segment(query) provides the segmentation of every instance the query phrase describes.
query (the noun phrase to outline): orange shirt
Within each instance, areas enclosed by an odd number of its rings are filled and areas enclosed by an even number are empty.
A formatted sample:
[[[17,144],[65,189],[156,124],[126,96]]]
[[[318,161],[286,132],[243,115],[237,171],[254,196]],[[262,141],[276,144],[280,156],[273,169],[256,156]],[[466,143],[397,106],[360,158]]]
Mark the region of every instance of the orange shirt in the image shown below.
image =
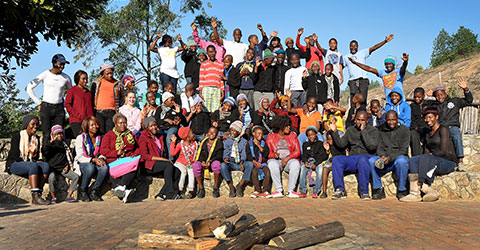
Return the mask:
[[[318,121],[322,122],[322,116],[320,112],[318,111],[314,111],[309,114],[306,114],[304,113],[302,108],[296,108],[297,112],[300,119],[300,125],[299,132],[302,133],[306,132],[306,129],[310,126],[314,126],[317,128]]]
[[[114,89],[115,82],[111,82],[104,79],[101,79],[100,87],[97,92],[98,93],[98,97],[96,99],[96,109],[99,110],[105,109],[116,110],[115,104]]]

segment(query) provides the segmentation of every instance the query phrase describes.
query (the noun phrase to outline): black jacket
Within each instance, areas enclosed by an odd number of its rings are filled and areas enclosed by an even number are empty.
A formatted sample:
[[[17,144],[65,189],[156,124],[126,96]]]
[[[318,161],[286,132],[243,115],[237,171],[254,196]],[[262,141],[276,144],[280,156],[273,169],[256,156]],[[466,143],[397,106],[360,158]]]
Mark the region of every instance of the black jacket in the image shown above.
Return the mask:
[[[471,91],[464,91],[465,98],[457,98],[459,97],[452,98],[448,97],[443,103],[434,102],[436,103],[434,105],[438,106],[439,112],[440,110],[439,117],[439,122],[443,125],[447,127],[456,126],[460,127],[460,123],[459,119],[460,109],[464,107],[473,102],[473,96]]]
[[[274,66],[269,65],[266,69],[262,66],[264,65],[259,65],[257,69],[257,73],[255,73],[253,77],[254,85],[254,89],[255,91],[266,92],[272,92],[275,90],[274,81],[274,76],[275,70]]]
[[[184,72],[185,77],[192,77],[195,71],[195,69],[197,64],[199,65],[197,61],[198,61],[196,54],[198,53],[189,49],[187,50],[183,50],[181,56],[182,61],[186,62],[185,63]]]
[[[223,141],[219,138],[216,143],[214,150],[210,159],[212,162],[216,160],[223,162]],[[198,160],[199,162],[207,161],[209,153],[207,145],[208,139],[204,143],[199,150],[200,150],[200,154]]]
[[[283,93],[284,89],[285,79],[285,75],[286,71],[290,69],[290,67],[283,64],[276,64],[274,67],[275,70],[274,75],[274,87],[275,91],[279,91],[279,92]]]
[[[422,130],[428,128],[428,125],[425,123],[422,111],[425,107],[433,105],[433,101],[425,100],[422,104],[418,104],[414,102],[413,101],[410,105],[411,109],[411,122],[410,129]]]
[[[302,83],[303,87],[307,92],[307,99],[314,96],[319,104],[323,104],[327,101],[328,89],[328,84],[325,78],[325,75],[313,74],[313,73],[307,77],[302,79]],[[334,78],[333,82],[334,88],[334,97],[333,97],[335,101],[339,101],[340,91],[340,86],[338,78],[332,74],[333,78]]]
[[[259,160],[259,155],[260,149],[253,143],[253,139],[250,139],[246,145],[246,147],[247,161],[251,161],[255,160],[258,162],[262,164],[263,164],[267,163],[268,159],[269,152],[269,148],[265,140],[264,141],[263,151],[262,154],[262,158],[261,163]],[[255,156],[253,157],[250,144],[252,144]]]
[[[221,132],[227,132],[229,129],[229,127],[234,121],[239,120],[239,116],[238,109],[236,109],[234,108],[229,116],[222,120],[220,120],[220,110],[217,110],[213,112],[210,118],[212,122],[213,121],[218,122],[218,130]]]
[[[337,130],[335,133],[329,131],[332,135],[334,143],[337,147],[344,148],[349,148],[349,155],[375,155],[377,147],[378,139],[378,132],[376,128],[369,125],[367,125],[365,129],[362,131],[355,126],[348,127],[345,134],[342,138],[339,135]]]
[[[10,144],[10,150],[7,157],[6,162],[5,172],[9,173],[10,175],[10,166],[15,162],[23,162],[23,160],[20,155],[20,132],[17,132],[13,134]],[[32,160],[37,160],[39,159],[40,149],[40,145],[41,141],[39,136],[37,135],[33,135],[36,136],[39,143],[37,150],[38,153],[36,158]]]
[[[385,123],[378,128],[379,132],[377,151],[377,156],[390,156],[392,163],[398,156],[403,155],[408,157],[408,151],[410,143],[410,130],[405,126],[399,123],[393,130],[389,128],[387,124]]]
[[[315,159],[315,166],[319,165],[320,164],[324,161],[328,159],[328,155],[326,151],[323,146],[323,142],[317,140],[313,142],[309,140],[307,140],[302,146],[303,153],[302,156],[302,162],[306,163],[310,157]]]
[[[348,111],[345,123],[345,127],[348,129],[350,127],[354,126],[355,123],[353,122],[355,121],[354,117],[358,111],[366,111],[366,105],[362,103],[358,109],[356,109],[353,107],[351,107]]]
[[[230,96],[231,96],[236,99],[237,95],[238,96],[241,84],[241,79],[240,72],[239,68],[235,67],[233,67],[229,73],[227,81],[227,86],[228,84],[230,92]]]
[[[262,127],[264,128],[264,132],[265,134],[272,133],[272,125],[271,123],[273,119],[273,116],[267,115],[266,116],[265,113],[257,111],[253,112],[252,121],[253,125],[257,125]]]
[[[299,54],[300,58],[307,59],[310,55],[310,48],[307,49],[306,52],[303,51],[299,49],[291,48],[286,48],[286,58],[288,66],[290,67],[292,66],[290,61],[292,54],[296,53]]]
[[[182,120],[184,120],[185,119],[180,111],[179,113],[178,113],[174,111],[174,107],[173,107],[166,113],[165,117],[161,118],[162,106],[159,106],[156,111],[154,115],[154,117],[157,123],[159,130],[167,130],[173,127],[179,127],[179,125],[169,124],[169,123],[165,121],[165,119],[169,119],[174,120],[177,116]]]
[[[62,171],[68,164],[67,153],[61,141],[56,141],[52,142],[48,141],[42,148],[42,152],[43,156],[47,161],[47,162],[51,168],[57,171]]]
[[[210,118],[209,114],[205,112],[200,112],[202,113],[194,114],[191,120],[189,121],[191,122],[190,127],[195,135],[205,135],[210,127]]]

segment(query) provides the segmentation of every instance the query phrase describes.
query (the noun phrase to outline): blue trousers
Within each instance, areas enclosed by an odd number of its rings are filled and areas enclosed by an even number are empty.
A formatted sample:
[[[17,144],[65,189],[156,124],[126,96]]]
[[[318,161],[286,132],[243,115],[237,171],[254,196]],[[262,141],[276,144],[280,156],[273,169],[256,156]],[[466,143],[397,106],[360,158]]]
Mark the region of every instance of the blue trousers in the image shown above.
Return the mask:
[[[81,174],[82,172],[81,180],[82,178],[80,188],[84,189],[85,191],[88,187],[88,186],[96,171],[97,173],[94,184],[91,186],[95,189],[99,189],[109,170],[108,166],[106,166],[102,167],[90,162],[91,163],[79,163]]]
[[[462,134],[459,127],[455,126],[451,126],[450,128],[449,126],[450,133],[451,133],[455,148],[457,157],[459,158],[463,158],[464,157],[463,142]]]
[[[300,174],[300,184],[299,182],[300,187],[300,191],[303,195],[307,193],[307,181],[308,183],[307,176],[310,169],[305,166],[305,164],[302,164]],[[313,189],[313,192],[317,194],[320,193],[322,185],[322,180],[323,166],[320,164],[318,164],[315,169],[316,175],[316,182]]]
[[[221,172],[222,176],[225,180],[226,181],[231,181],[231,171],[241,171],[241,168],[239,164],[233,163],[227,163],[223,162],[222,164],[221,162]],[[249,181],[254,165],[253,167],[253,162],[249,161],[244,161],[243,163],[244,169],[243,173],[242,180]]]
[[[166,74],[162,73],[160,73],[160,80],[163,86],[163,89],[165,92],[164,87],[165,89],[165,84],[170,81],[171,82],[173,83],[174,87],[174,91],[176,94],[177,90],[177,86],[178,78],[174,78]]]
[[[387,173],[395,170],[399,182],[398,187],[398,191],[406,191],[406,183],[408,175],[408,157],[401,155],[396,158],[394,162],[390,162],[384,166],[384,169],[379,169],[375,167],[375,161],[379,159],[379,156],[374,156],[369,159],[369,163],[372,176],[372,189],[378,189],[382,187],[381,177]]]
[[[366,155],[358,155],[348,156],[340,155],[333,157],[332,163],[332,174],[334,185],[335,190],[340,190],[345,191],[344,182],[344,173],[357,173],[357,179],[359,186],[361,194],[369,194],[369,187],[368,189],[370,173],[369,158],[372,156]]]
[[[438,162],[437,168],[434,173],[434,176],[436,176],[448,174],[454,171],[457,164],[457,163],[448,160],[441,157],[438,157],[434,156],[437,158]],[[409,167],[410,173],[419,173],[419,164],[420,156],[414,156],[409,159]]]
[[[10,172],[13,174],[20,176],[25,177],[33,175],[48,175],[50,171],[50,169],[48,163],[44,162],[15,162],[11,164],[10,168]]]
[[[160,133],[165,136],[166,145],[164,149],[168,156],[169,161],[170,160],[173,160],[174,157],[170,155],[169,150],[170,150],[171,138],[170,140],[171,135],[176,134],[178,130],[178,128],[177,127],[173,127],[166,130],[161,130]]]

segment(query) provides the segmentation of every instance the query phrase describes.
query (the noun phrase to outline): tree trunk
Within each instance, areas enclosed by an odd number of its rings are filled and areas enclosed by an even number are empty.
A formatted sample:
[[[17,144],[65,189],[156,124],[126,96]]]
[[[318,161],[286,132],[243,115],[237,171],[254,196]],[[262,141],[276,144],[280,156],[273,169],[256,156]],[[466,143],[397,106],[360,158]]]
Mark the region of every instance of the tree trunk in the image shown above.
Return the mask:
[[[195,219],[197,220],[207,219],[222,218],[228,218],[233,216],[239,213],[239,209],[237,204],[234,202],[232,202],[224,206],[214,210],[211,212],[200,216]]]
[[[287,249],[297,249],[321,243],[326,242],[330,240],[336,239],[344,236],[345,232],[344,227],[341,222],[335,221],[335,222],[324,224],[322,225],[304,228],[293,232],[284,234],[271,239],[268,245],[282,248]]]
[[[284,219],[280,217],[278,217],[266,223],[259,226],[243,232],[237,236],[226,242],[219,245],[212,249],[219,250],[242,250],[251,248],[254,244],[261,244],[265,242],[273,237],[285,229],[286,223]]]

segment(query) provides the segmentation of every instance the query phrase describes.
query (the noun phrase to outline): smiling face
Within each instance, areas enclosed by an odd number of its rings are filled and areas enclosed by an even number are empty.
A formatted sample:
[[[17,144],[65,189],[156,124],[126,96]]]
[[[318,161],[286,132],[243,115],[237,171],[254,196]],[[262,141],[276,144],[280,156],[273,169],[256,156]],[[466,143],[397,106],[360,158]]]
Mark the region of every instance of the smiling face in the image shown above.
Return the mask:
[[[330,50],[335,51],[337,49],[337,45],[338,45],[336,40],[334,39],[330,39],[329,44],[329,46]]]
[[[148,89],[148,90],[152,92],[157,93],[159,88],[158,84],[154,83],[155,84],[151,84]]]
[[[62,72],[65,67],[65,64],[64,63],[56,62],[54,63],[53,64],[53,68],[56,69],[59,74]]]
[[[370,104],[370,108],[371,112],[376,114],[381,110],[380,103],[377,101],[371,101]]]
[[[198,60],[201,62],[205,62],[203,61],[207,60],[207,58],[205,54],[206,53],[201,53],[198,55]]]
[[[350,53],[353,54],[357,53],[358,51],[358,43],[353,41],[351,42],[350,43]]]
[[[430,113],[425,115],[424,116],[424,120],[427,125],[431,128],[435,125],[436,125],[438,119],[438,115],[437,115]]]
[[[88,131],[86,132],[96,135],[99,131],[99,125],[94,119],[90,119],[88,123]]]
[[[309,140],[309,141],[313,142],[317,140],[317,135],[314,130],[311,130],[311,129],[307,131],[307,136]]]
[[[294,44],[293,40],[289,40],[286,44],[288,48],[293,48]]]
[[[164,103],[164,105],[168,107],[172,107],[174,104],[174,97],[171,97],[167,99]]]
[[[269,108],[270,103],[268,99],[266,98],[262,100],[261,105],[263,109],[268,110]]]
[[[332,75],[333,69],[333,65],[329,64],[325,66],[325,75],[329,77]]]
[[[234,41],[236,42],[240,42],[242,35],[242,33],[240,29],[235,29],[233,33]]]
[[[314,74],[319,74],[320,68],[320,66],[316,63],[315,63],[311,66],[311,70],[312,70]]]
[[[197,49],[197,45],[191,45],[190,47],[189,45],[189,49],[192,51],[196,51]]]
[[[424,97],[425,97],[424,93],[420,92],[416,92],[418,93],[414,93],[414,99],[415,103],[420,104],[424,101]]]
[[[215,48],[213,46],[209,46],[211,47],[208,47],[207,52],[209,59],[213,61],[214,59],[215,61],[216,52]]]
[[[226,111],[227,112],[232,110],[232,105],[229,103],[225,102],[223,105],[223,111]]]
[[[146,99],[149,105],[154,106],[156,106],[156,98],[154,93],[152,92],[148,92],[146,95]]]
[[[245,59],[248,61],[251,61],[253,59],[254,55],[254,50],[252,49],[248,49],[246,53]]]
[[[231,64],[232,66],[233,61],[233,57],[231,55],[227,55],[224,59],[224,69],[226,69],[230,68]]]
[[[203,111],[203,104],[200,102],[195,105],[195,109],[198,110]]]
[[[402,98],[400,94],[395,92],[392,92],[390,95],[391,102],[395,105],[399,103],[400,102]]]
[[[37,118],[33,118],[28,124],[26,130],[28,135],[30,136],[34,135],[37,131],[39,127],[39,120]]]
[[[107,69],[103,71],[103,76],[106,80],[111,81],[113,80],[113,69]]]
[[[387,125],[390,129],[394,129],[397,126],[398,122],[398,116],[396,112],[392,110],[388,112],[387,111],[386,117],[386,121]]]
[[[211,140],[213,140],[217,137],[218,133],[218,129],[214,127],[210,127],[207,133],[207,137]]]
[[[277,63],[280,65],[282,65],[284,63],[285,59],[285,54],[278,54],[276,58],[277,59]]]
[[[151,134],[156,134],[158,129],[158,127],[156,121],[153,121],[149,123],[147,127],[148,132]]]
[[[126,97],[126,102],[129,106],[133,106],[134,105],[136,100],[136,96],[135,93],[131,92],[129,92]]]
[[[164,91],[172,93],[174,93],[174,88],[173,83],[169,82],[167,82],[164,88]]]
[[[121,133],[126,131],[127,129],[127,121],[124,117],[120,117],[118,118],[117,119],[115,125],[115,129],[116,127],[117,131]]]
[[[254,45],[257,45],[258,43],[258,37],[255,35],[251,35],[253,36],[250,36],[249,42]]]
[[[282,108],[283,109],[287,109],[288,105],[288,101],[286,100],[282,100],[280,103],[280,104]]]
[[[210,41],[216,44],[217,42],[216,38],[213,32],[210,36]]]
[[[271,45],[273,48],[279,47],[280,44],[278,40],[272,40]]]
[[[444,103],[447,97],[447,95],[445,91],[443,90],[437,90],[439,91],[435,91],[434,95],[436,99],[439,103]]]
[[[77,84],[80,88],[85,88],[88,82],[88,78],[87,74],[81,74],[79,78],[79,80]]]
[[[308,99],[307,104],[307,108],[309,112],[313,111],[316,108],[317,104],[316,98],[312,97]]]
[[[229,129],[231,137],[233,138],[237,138],[239,136],[239,132],[236,130],[232,128]]]
[[[263,129],[255,129],[252,134],[255,140],[256,139],[257,141],[261,141],[263,137]]]
[[[389,63],[385,63],[385,67],[388,72],[390,72],[394,70],[394,66],[396,66],[392,63],[388,62]]]
[[[238,104],[239,108],[241,108],[245,109],[247,106],[247,100],[245,98],[241,98],[243,99],[238,100]]]
[[[133,90],[135,85],[135,81],[133,80],[132,80],[128,82],[125,87],[127,90]]]

